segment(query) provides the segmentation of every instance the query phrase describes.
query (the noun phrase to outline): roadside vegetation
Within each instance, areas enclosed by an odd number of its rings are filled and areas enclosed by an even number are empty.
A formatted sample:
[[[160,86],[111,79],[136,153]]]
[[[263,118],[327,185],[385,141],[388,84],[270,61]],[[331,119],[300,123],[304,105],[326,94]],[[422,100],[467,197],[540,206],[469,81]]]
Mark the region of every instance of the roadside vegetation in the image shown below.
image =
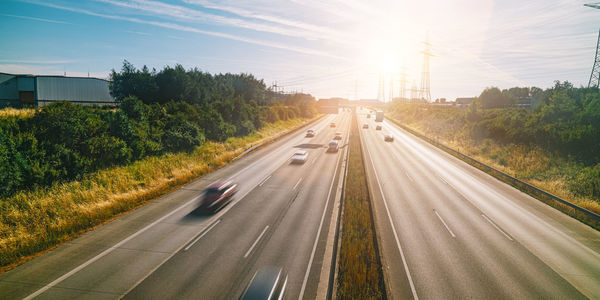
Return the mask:
[[[121,71],[112,73],[111,92],[120,104],[117,108],[89,107],[60,102],[36,109],[19,110],[7,109],[0,111],[0,267],[17,263],[25,257],[53,246],[135,207],[173,188],[225,164],[250,146],[316,117],[315,101],[312,96],[304,94],[280,94],[267,89],[263,82],[247,74],[225,74],[213,75],[196,70],[184,70],[181,66],[167,67],[160,72],[136,69],[126,61]]]
[[[444,107],[437,105],[407,104],[390,104],[387,108],[388,116],[409,127],[452,148],[582,207],[600,214],[600,93],[598,89],[576,88],[567,82],[556,82],[554,87],[544,90],[537,88],[515,88],[500,91],[496,88],[487,88],[468,108]],[[519,108],[514,106],[526,98],[533,101],[532,108]]]
[[[349,143],[349,153],[345,183],[342,215],[340,256],[339,261],[337,299],[385,299],[385,288],[381,262],[379,257],[372,213],[371,202],[368,190],[356,115],[353,114]]]

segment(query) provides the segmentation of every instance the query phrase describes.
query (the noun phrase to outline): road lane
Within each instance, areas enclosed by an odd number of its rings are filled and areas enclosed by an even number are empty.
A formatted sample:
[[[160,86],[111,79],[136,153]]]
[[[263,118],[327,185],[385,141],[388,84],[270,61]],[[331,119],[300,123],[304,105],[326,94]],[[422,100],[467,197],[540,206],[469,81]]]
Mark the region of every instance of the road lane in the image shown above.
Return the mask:
[[[386,273],[392,294],[397,298],[413,297],[405,289],[394,288],[406,284],[407,273],[402,266],[398,248],[390,234],[389,221],[385,215],[385,203],[389,207],[394,227],[397,231],[416,290],[417,296],[424,299],[437,298],[488,298],[492,296],[503,298],[582,298],[580,291],[592,296],[586,288],[575,289],[569,276],[557,271],[553,266],[526,245],[527,241],[519,238],[524,234],[538,233],[544,226],[537,225],[533,228],[508,225],[512,222],[521,225],[524,221],[521,214],[506,210],[529,196],[516,191],[506,192],[510,187],[489,178],[476,179],[486,175],[424,143],[403,132],[390,123],[383,122],[383,131],[374,131],[375,123],[362,114],[361,123],[370,123],[370,129],[362,129],[363,144],[373,163],[368,168],[370,186],[375,186],[373,173],[377,172],[387,203],[375,195],[376,220],[380,231],[388,236],[381,237]],[[569,262],[578,266],[577,258],[584,256],[585,261],[596,266],[580,265],[576,274],[596,275],[595,270],[600,264],[593,254],[582,248],[573,250],[561,247],[553,251],[575,251],[564,256],[575,258]],[[383,142],[383,134],[392,132],[397,139],[391,143]],[[560,239],[563,246],[569,245],[571,241],[556,233],[551,239]],[[580,229],[586,237],[592,234],[587,226],[569,225]],[[599,287],[597,277],[588,282],[587,288]],[[479,203],[493,203],[500,207],[485,207]],[[510,204],[502,203],[508,196]],[[530,206],[518,206],[524,211]],[[531,225],[532,220],[525,220],[526,225]],[[544,247],[552,249],[555,245],[551,244]],[[495,194],[487,190],[499,189]],[[472,193],[483,190],[487,193]],[[515,241],[508,238],[516,235]],[[499,218],[498,211],[504,212]],[[541,211],[546,214],[547,207]],[[460,183],[461,189],[455,189]]]
[[[237,161],[161,198],[60,247],[4,274],[0,275],[0,298],[20,299],[41,290],[40,298],[95,298],[100,297],[115,298],[127,291],[181,247],[196,236],[235,205],[230,205],[215,216],[191,216],[198,203],[197,196],[207,185],[220,178],[232,177],[240,181],[240,195],[248,194],[265,177],[289,159],[291,146],[305,142],[304,131],[299,131],[262,148]],[[324,118],[311,126],[319,131],[327,129],[330,122],[341,118],[333,115]],[[148,224],[154,224],[141,232]],[[59,278],[62,280],[48,285]],[[94,262],[90,260],[100,255]],[[80,271],[75,269],[83,265]],[[71,275],[62,278],[66,274]]]
[[[178,253],[130,292],[124,298],[136,299],[159,298],[163,299],[180,298],[195,298],[201,293],[203,298],[218,299],[229,299],[238,297],[259,267],[274,265],[284,267],[288,273],[287,295],[292,298],[298,297],[322,216],[325,210],[330,216],[332,205],[325,206],[336,166],[342,153],[326,153],[323,147],[331,138],[335,131],[345,131],[350,122],[349,113],[341,117],[337,128],[322,130],[314,138],[305,140],[291,148],[290,157],[294,148],[303,148],[309,152],[309,159],[316,159],[314,166],[284,164],[271,174],[267,181],[259,180],[260,184],[247,195],[242,203],[231,209],[222,222],[188,251]],[[314,263],[305,294],[307,299],[315,298],[324,248],[321,244],[317,256],[319,261]]]

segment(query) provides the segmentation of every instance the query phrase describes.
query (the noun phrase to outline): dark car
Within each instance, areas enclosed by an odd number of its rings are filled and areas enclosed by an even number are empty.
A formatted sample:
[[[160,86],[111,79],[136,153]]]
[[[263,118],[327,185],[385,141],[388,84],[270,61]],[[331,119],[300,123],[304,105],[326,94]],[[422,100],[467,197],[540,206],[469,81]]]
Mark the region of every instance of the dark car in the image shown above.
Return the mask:
[[[381,125],[377,125],[376,128],[376,130],[382,130],[382,126]]]
[[[311,129],[309,130],[307,130],[306,135],[306,137],[314,137],[315,135],[315,131]]]
[[[282,268],[274,267],[264,267],[256,273],[240,299],[245,300],[260,300],[283,299],[287,282],[287,276]]]
[[[233,197],[237,192],[237,184],[230,181],[218,181],[208,186],[203,192],[200,206],[203,210],[211,212],[215,212],[230,202],[233,198]]]
[[[332,122],[331,124],[330,122],[330,127],[334,128],[335,126],[336,128],[336,124]]]
[[[366,114],[368,115],[365,117],[370,118],[370,114]]]
[[[386,141],[393,142],[394,140],[394,136],[391,134],[386,134],[384,137],[384,141],[385,141],[388,142]]]

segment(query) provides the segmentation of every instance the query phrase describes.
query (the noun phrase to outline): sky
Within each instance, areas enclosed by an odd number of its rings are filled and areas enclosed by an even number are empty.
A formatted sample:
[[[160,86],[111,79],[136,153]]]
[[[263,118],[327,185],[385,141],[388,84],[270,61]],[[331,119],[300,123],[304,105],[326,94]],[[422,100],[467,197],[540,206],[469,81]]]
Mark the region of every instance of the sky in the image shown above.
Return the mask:
[[[555,80],[569,81],[577,86],[587,86],[594,59],[600,23],[600,10],[582,5],[594,1],[564,0],[448,0],[441,1],[373,0],[251,0],[232,1],[202,0],[0,0],[0,72],[26,74],[107,77],[112,69],[120,70],[124,59],[140,68],[144,65],[159,70],[177,64],[213,73],[252,73],[270,86],[276,84],[286,92],[306,92],[318,97],[377,98],[380,79],[384,82],[385,98],[400,96],[401,82],[405,82],[406,97],[412,85],[420,88],[425,51],[431,53],[429,63],[431,98],[477,97],[484,88],[494,86],[504,89],[516,86],[551,87]]]

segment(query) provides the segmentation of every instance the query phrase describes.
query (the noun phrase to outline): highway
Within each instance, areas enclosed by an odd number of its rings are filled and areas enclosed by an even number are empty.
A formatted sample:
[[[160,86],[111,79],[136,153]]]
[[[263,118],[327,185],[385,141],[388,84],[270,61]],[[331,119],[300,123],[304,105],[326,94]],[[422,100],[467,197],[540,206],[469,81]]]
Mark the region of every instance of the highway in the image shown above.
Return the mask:
[[[367,109],[359,110],[359,127],[368,122],[370,129],[360,129],[369,186],[374,199],[374,211],[389,298],[398,299],[487,299],[491,298],[532,299],[600,299],[600,233],[476,169],[448,154],[422,141],[389,122],[375,123],[373,118],[366,118]],[[383,136],[388,133],[394,134],[395,142],[385,142]],[[375,130],[376,123],[383,125],[381,131]]]
[[[329,115],[303,129],[283,137],[226,166],[50,251],[0,276],[0,299],[234,299],[240,296],[256,271],[265,266],[282,266],[288,273],[286,299],[322,299],[328,286],[331,257],[330,244],[334,232],[346,146],[336,153],[327,153],[325,147],[336,132],[343,132],[342,146],[346,143],[351,119],[351,113],[345,112],[336,115]],[[358,124],[370,124],[368,129],[360,129],[368,184],[372,197],[379,247],[382,257],[388,297],[395,299],[509,298],[514,299],[600,299],[600,233],[422,141],[389,122],[376,123],[364,110],[357,110]],[[199,195],[206,186],[219,179],[228,179],[239,183],[239,191],[233,202],[215,214],[205,214],[198,211]],[[290,157],[298,148],[309,152],[307,163],[300,165],[290,165]],[[394,134],[395,142],[385,142],[382,136],[387,133]],[[311,138],[304,137],[307,129],[316,129],[317,135]],[[382,131],[375,130],[376,124],[382,124]],[[336,129],[328,127],[331,122],[337,123]]]
[[[63,245],[0,276],[0,299],[199,299],[230,299],[239,297],[257,270],[265,266],[281,266],[288,272],[288,282],[286,296],[290,299],[315,299],[320,282],[327,282],[328,278],[321,280],[322,269],[329,269],[325,255],[326,243],[334,227],[330,226],[332,213],[340,195],[336,193],[346,146],[336,153],[327,153],[325,148],[336,132],[343,132],[342,146],[346,141],[351,117],[348,112],[337,115],[328,115],[315,123],[251,153],[243,158],[78,238]],[[234,201],[214,215],[203,214],[197,210],[200,193],[205,187],[218,179],[229,179],[239,183],[239,190]],[[309,151],[307,163],[300,165],[291,165],[289,159],[298,148]],[[317,133],[313,138],[305,137],[306,129],[315,129]],[[329,122],[335,122],[338,128],[329,128]]]

